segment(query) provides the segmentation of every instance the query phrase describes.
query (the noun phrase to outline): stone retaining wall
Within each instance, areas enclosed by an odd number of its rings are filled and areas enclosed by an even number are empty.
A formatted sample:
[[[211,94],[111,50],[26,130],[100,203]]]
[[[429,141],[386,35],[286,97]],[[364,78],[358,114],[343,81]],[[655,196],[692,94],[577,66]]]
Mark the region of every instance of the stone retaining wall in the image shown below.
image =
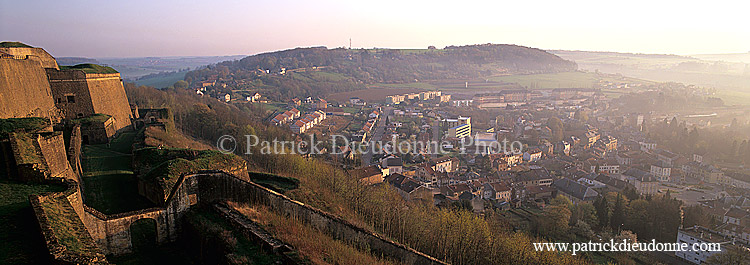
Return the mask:
[[[252,182],[245,181],[223,172],[203,172],[190,177],[198,177],[200,204],[211,204],[226,201],[266,205],[276,212],[301,220],[307,224],[328,234],[334,238],[346,242],[362,249],[368,249],[375,254],[393,259],[405,264],[446,264],[441,261],[403,245],[392,241],[340,218],[292,199]]]

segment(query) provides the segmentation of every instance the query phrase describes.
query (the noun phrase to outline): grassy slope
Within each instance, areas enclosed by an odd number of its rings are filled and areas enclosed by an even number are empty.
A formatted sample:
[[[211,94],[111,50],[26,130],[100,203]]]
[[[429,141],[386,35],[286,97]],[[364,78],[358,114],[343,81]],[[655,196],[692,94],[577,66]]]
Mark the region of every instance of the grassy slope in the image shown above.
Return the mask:
[[[544,74],[520,75],[498,76],[489,78],[489,80],[494,81],[501,82],[516,83],[527,88],[534,89],[564,88],[568,87],[585,88],[591,88],[596,83],[597,79],[596,74],[592,73],[576,72],[564,72],[560,73]]]
[[[46,213],[48,222],[53,231],[53,234],[59,243],[65,247],[66,252],[73,254],[88,256],[91,254],[100,251],[95,242],[89,237],[88,232],[75,210],[66,197],[61,195],[55,197],[46,199],[41,205],[42,210]]]
[[[145,137],[146,135],[145,144],[148,146],[167,146],[175,148],[186,148],[198,150],[208,150],[212,148],[209,145],[199,142],[179,133],[173,133],[167,132],[161,128],[155,127],[148,127],[145,131]]]
[[[120,73],[114,69],[108,66],[103,66],[95,64],[87,63],[83,64],[80,64],[72,66],[60,66],[61,71],[62,70],[81,70],[87,73],[111,74],[118,73]]]
[[[722,90],[717,90],[716,96],[724,100],[725,104],[730,105],[746,105],[750,104],[750,91]]]
[[[44,128],[49,125],[49,120],[42,118],[33,117],[31,118],[18,118],[0,119],[0,138],[5,138],[9,133],[14,132],[21,129],[27,132],[33,132]]]
[[[187,71],[178,72],[163,76],[154,77],[150,78],[146,78],[133,81],[135,83],[139,85],[152,86],[152,87],[161,88],[169,87],[179,80],[183,80]]]
[[[136,132],[125,132],[111,142],[108,148],[107,144],[93,145],[85,145],[83,153],[84,189],[83,193],[86,204],[106,214],[112,214],[145,208],[153,206],[147,199],[139,195],[137,191],[137,179],[133,174],[131,163],[132,157],[131,153],[132,145]]]
[[[0,42],[0,47],[7,48],[15,48],[13,47],[22,48],[32,48],[32,46],[19,42]]]
[[[65,189],[61,186],[23,184],[6,180],[0,180],[0,224],[2,224],[0,231],[0,261],[9,264],[15,264],[42,263],[46,261],[46,256],[39,253],[46,253],[46,249],[33,213],[28,200],[28,196],[32,194],[39,194],[47,192],[57,192]]]
[[[271,174],[257,173],[250,173],[249,176],[252,181],[265,187],[273,190],[277,192],[282,193],[286,192],[286,191],[295,189],[299,187],[299,180],[292,178],[275,175]]]

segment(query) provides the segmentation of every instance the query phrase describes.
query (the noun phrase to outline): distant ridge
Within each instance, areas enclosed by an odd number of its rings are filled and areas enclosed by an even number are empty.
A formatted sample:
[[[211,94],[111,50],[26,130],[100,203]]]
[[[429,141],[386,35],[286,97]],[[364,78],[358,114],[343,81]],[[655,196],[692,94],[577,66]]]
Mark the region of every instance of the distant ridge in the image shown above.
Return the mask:
[[[226,61],[186,73],[185,80],[196,83],[202,81],[222,81],[227,89],[263,89],[264,93],[273,98],[280,99],[304,96],[324,96],[331,93],[351,91],[365,89],[366,85],[375,83],[404,84],[422,82],[428,80],[469,79],[482,79],[498,75],[553,73],[575,71],[578,67],[576,63],[539,49],[509,44],[478,44],[480,45],[448,46],[442,49],[431,47],[424,49],[353,49],[339,48],[329,49],[324,47],[297,48],[259,54],[232,61]]]
[[[86,63],[101,64],[98,60],[92,58],[78,57],[60,57],[56,59],[59,65],[73,65],[82,64]]]

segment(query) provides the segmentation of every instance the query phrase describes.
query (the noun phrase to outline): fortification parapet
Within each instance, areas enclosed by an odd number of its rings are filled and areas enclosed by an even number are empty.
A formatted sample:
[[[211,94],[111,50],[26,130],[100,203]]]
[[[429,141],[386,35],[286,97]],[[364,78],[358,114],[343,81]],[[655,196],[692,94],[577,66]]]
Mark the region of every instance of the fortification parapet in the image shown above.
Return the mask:
[[[8,54],[13,56],[17,58],[34,57],[36,62],[40,64],[42,68],[46,68],[59,69],[58,65],[55,58],[48,53],[42,48],[26,47],[0,47],[0,52]]]
[[[47,73],[51,87],[56,106],[62,111],[66,119],[74,119],[86,117],[96,114],[106,114],[113,117],[114,121],[113,125],[115,132],[127,128],[131,125],[132,114],[130,108],[119,73],[88,73],[83,70],[77,69],[67,69],[61,70],[47,69]]]

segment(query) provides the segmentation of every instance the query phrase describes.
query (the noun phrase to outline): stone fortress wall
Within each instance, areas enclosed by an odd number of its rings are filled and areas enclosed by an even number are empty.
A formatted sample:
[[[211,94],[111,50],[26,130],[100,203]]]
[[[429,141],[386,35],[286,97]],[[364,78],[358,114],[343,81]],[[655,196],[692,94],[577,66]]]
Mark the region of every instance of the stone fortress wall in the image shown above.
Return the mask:
[[[90,102],[92,101],[91,95],[86,87],[85,73],[81,71],[61,71],[54,69],[46,69],[46,73],[49,79],[50,86],[53,88],[52,97],[56,105],[62,112],[65,119],[72,119],[81,118],[93,114],[94,110],[93,106]]]
[[[44,69],[40,67],[39,61],[33,55],[22,59],[11,58],[7,57],[0,57],[0,119],[13,118],[36,117],[48,117],[57,115],[57,111],[52,96],[51,88]]]
[[[0,53],[4,53],[19,59],[23,59],[28,56],[42,66],[42,68],[46,68],[59,69],[57,62],[54,57],[41,48],[29,47],[0,47]]]
[[[88,240],[94,241],[101,251],[86,256],[98,257],[107,254],[124,254],[132,252],[130,225],[141,219],[153,219],[156,223],[157,242],[161,243],[175,240],[181,231],[181,219],[188,209],[198,204],[207,205],[228,201],[243,203],[266,205],[276,212],[295,218],[338,239],[370,251],[379,256],[387,257],[405,264],[446,264],[441,261],[403,245],[392,241],[340,218],[292,199],[259,185],[221,171],[203,171],[191,174],[182,175],[170,196],[165,207],[157,207],[112,215],[105,215],[85,205],[82,200],[79,186],[74,181],[67,191],[62,192],[88,232]],[[52,256],[62,263],[75,261],[86,260],[86,258],[72,255],[51,252],[60,247],[49,244],[55,240],[47,240]],[[33,195],[32,201],[45,201],[48,197],[61,196],[58,194],[49,194],[47,195]],[[49,219],[43,211],[35,211],[39,220]],[[40,223],[42,230],[49,229],[44,223]]]
[[[131,125],[132,114],[123,85],[122,80],[119,73],[111,74],[92,74],[86,73],[87,88],[90,91],[93,108],[95,113],[101,113],[111,115],[115,120],[115,130],[118,131]]]
[[[107,264],[106,254],[125,254],[133,251],[131,239],[131,224],[143,219],[153,219],[156,224],[157,242],[175,241],[181,231],[182,218],[191,207],[198,205],[210,206],[225,201],[269,206],[274,211],[297,219],[338,239],[405,264],[445,264],[438,260],[350,223],[342,219],[294,200],[247,180],[246,169],[235,172],[244,176],[237,176],[221,171],[202,171],[181,175],[164,202],[157,207],[112,215],[106,215],[85,205],[79,184],[82,172],[80,167],[82,134],[82,126],[74,126],[67,151],[62,136],[59,132],[45,134],[30,134],[33,148],[21,150],[10,140],[12,151],[6,144],[2,145],[4,154],[18,154],[32,150],[39,167],[31,166],[32,172],[47,170],[47,175],[36,181],[64,183],[68,187],[65,191],[30,196],[30,201],[45,240],[49,253],[56,264]],[[131,125],[131,112],[119,74],[94,74],[76,70],[60,70],[54,58],[40,48],[0,48],[0,109],[0,118],[63,116],[67,119],[81,118],[100,113],[110,115],[115,121],[117,130],[125,129]],[[24,139],[25,148],[29,146],[29,140]]]
[[[70,166],[65,149],[64,137],[61,132],[48,132],[46,133],[13,133],[9,135],[9,145],[12,151],[13,159],[5,158],[2,160],[8,160],[13,163],[11,171],[16,171],[18,180],[26,181],[39,182],[52,178],[59,178],[77,180],[77,176]]]
[[[77,69],[67,69],[61,70],[56,61],[51,55],[41,48],[21,47],[0,47],[0,119],[31,117],[49,117],[55,123],[63,119],[68,120],[87,117],[96,114],[105,114],[111,116],[114,120],[113,124],[115,132],[126,129],[131,125],[132,114],[130,108],[119,73],[92,73]]]
[[[248,203],[252,205],[266,205],[276,212],[294,219],[299,220],[337,239],[373,252],[377,256],[387,257],[403,264],[445,264],[444,262],[401,244],[390,240],[369,230],[357,226],[343,219],[289,198],[284,195],[271,190],[253,182],[243,180],[233,175],[218,171],[196,173],[189,177],[198,178],[199,194],[199,203],[204,204],[212,204],[227,201],[242,203]]]
[[[55,102],[57,106],[63,113],[66,119],[73,119],[87,117],[96,113],[111,115],[114,119],[115,130],[120,130],[131,125],[131,120],[132,116],[127,99],[119,73],[106,74],[86,73],[80,70],[64,70],[46,69]]]

